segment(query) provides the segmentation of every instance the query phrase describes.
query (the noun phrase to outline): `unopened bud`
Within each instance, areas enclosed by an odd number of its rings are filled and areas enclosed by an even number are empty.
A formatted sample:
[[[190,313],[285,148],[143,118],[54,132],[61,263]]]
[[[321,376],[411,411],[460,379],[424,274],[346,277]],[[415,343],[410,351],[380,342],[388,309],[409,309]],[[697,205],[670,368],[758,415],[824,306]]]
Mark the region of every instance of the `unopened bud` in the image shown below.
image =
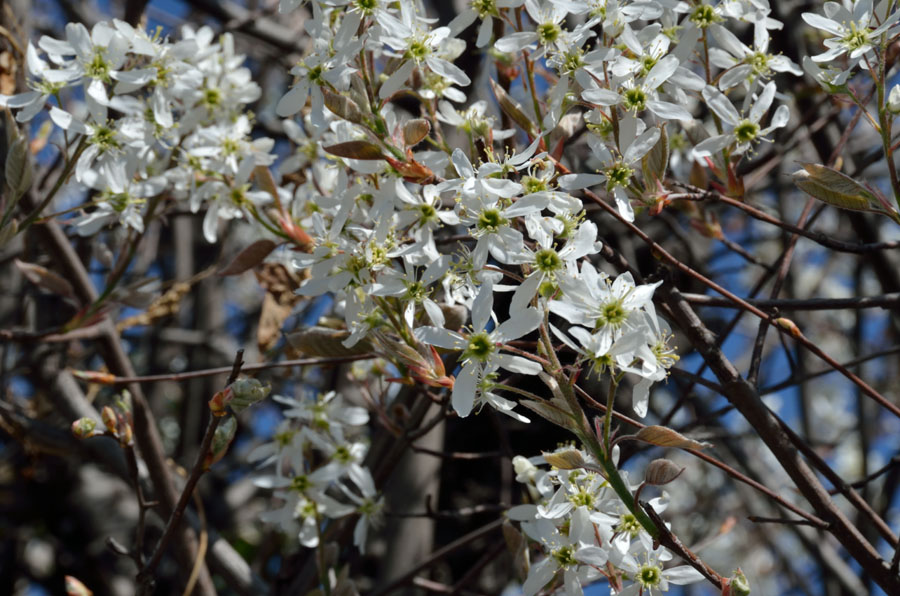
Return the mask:
[[[793,336],[798,338],[802,336],[802,333],[797,325],[792,320],[782,317],[777,319],[776,318],[776,323],[782,328],[789,332]]]
[[[74,577],[67,575],[65,578],[65,587],[67,596],[92,596],[93,592],[84,585],[81,581]]]
[[[894,86],[891,90],[889,94],[887,106],[889,111],[894,114],[900,113],[900,84]]]
[[[649,463],[645,471],[644,480],[648,485],[661,486],[669,483],[673,481],[683,472],[685,468],[677,466],[675,463],[667,459],[656,459]]]
[[[228,416],[216,429],[210,448],[205,457],[204,462],[204,468],[208,469],[213,465],[222,459],[227,452],[231,442],[236,434],[237,426],[236,419],[232,416]]]
[[[109,406],[104,406],[101,411],[101,418],[108,431],[111,433],[116,434],[118,429],[118,420],[115,411]]]
[[[83,417],[73,422],[71,426],[71,431],[76,438],[82,439],[94,436],[97,423],[95,419],[87,417]]]
[[[267,383],[263,383],[256,379],[252,378],[242,378],[234,382],[231,386],[232,394],[232,398],[229,404],[233,411],[237,413],[266,398],[269,394],[271,390],[271,386]]]
[[[131,424],[127,423],[122,425],[122,430],[119,436],[119,441],[122,446],[127,446],[131,444],[133,440],[133,430]]]
[[[729,596],[749,596],[751,592],[749,581],[739,567],[730,579],[729,581],[728,588],[730,589]]]
[[[116,376],[110,373],[95,371],[71,370],[71,373],[78,378],[91,383],[104,384],[115,384]]]
[[[429,121],[425,119],[420,118],[411,120],[404,125],[403,130],[403,137],[405,145],[411,147],[422,141],[427,136],[431,129]]]

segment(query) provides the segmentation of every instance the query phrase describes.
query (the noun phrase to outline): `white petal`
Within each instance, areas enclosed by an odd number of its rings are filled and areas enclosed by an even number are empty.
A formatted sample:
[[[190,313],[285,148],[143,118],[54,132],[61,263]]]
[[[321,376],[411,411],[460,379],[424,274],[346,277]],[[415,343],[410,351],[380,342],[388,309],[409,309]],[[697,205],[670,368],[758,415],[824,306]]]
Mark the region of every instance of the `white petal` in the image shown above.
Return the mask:
[[[455,380],[451,397],[451,402],[454,409],[460,417],[465,417],[470,414],[474,405],[475,395],[479,373],[479,365],[470,361],[463,368]]]

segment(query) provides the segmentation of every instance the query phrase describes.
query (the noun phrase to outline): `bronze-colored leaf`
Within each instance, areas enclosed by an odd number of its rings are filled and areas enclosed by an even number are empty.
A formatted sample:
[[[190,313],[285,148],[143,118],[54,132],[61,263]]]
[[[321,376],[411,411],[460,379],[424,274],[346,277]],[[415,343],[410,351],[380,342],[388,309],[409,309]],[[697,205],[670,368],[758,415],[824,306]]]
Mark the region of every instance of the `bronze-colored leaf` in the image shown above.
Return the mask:
[[[323,148],[328,153],[340,157],[352,159],[369,160],[376,160],[384,158],[381,148],[374,144],[366,141],[347,141],[349,142],[340,143]]]
[[[419,143],[427,136],[431,129],[431,126],[428,120],[421,118],[408,121],[403,128],[403,137],[405,145],[411,147]]]
[[[530,135],[535,136],[536,133],[533,119],[526,114],[521,105],[508,94],[501,86],[491,79],[490,82],[494,93],[502,110],[506,114]]]
[[[223,269],[217,275],[226,276],[239,275],[257,266],[278,246],[273,240],[263,239],[255,242],[245,248]]]
[[[49,270],[39,265],[24,262],[16,259],[15,264],[22,274],[32,283],[52,293],[71,299],[75,299],[74,290],[70,282],[56,273]]]
[[[695,449],[699,450],[711,446],[709,443],[701,442],[691,439],[683,435],[672,429],[662,426],[653,425],[642,428],[635,436],[636,439],[659,446],[686,449]]]
[[[267,292],[264,298],[260,314],[257,332],[257,341],[260,352],[264,353],[276,345],[281,335],[281,329],[284,322],[290,315],[293,309],[292,305],[280,303],[273,294]]]
[[[363,122],[363,114],[358,104],[353,100],[345,96],[331,92],[323,88],[324,102],[327,109],[339,117],[351,122],[359,124]]]
[[[337,357],[367,354],[373,352],[373,347],[369,341],[364,339],[350,347],[346,347],[343,342],[350,336],[349,331],[318,326],[313,326],[286,334],[287,339],[292,348],[308,356],[325,357]]]
[[[524,535],[509,522],[509,520],[504,520],[502,527],[503,534],[508,549],[512,556],[514,568],[520,580],[524,581],[528,574],[530,566],[528,546],[528,542]]]

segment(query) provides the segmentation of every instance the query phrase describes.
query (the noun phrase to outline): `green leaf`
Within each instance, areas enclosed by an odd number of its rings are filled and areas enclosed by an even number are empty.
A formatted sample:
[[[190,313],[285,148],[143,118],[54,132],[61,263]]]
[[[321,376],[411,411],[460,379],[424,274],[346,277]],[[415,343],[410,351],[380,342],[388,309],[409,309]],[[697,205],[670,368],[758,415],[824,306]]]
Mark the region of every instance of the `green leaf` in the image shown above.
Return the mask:
[[[900,224],[900,216],[894,208],[876,191],[833,168],[821,164],[803,163],[803,169],[796,172],[792,175],[795,185],[814,198],[834,206],[855,211],[865,211],[884,214]]]

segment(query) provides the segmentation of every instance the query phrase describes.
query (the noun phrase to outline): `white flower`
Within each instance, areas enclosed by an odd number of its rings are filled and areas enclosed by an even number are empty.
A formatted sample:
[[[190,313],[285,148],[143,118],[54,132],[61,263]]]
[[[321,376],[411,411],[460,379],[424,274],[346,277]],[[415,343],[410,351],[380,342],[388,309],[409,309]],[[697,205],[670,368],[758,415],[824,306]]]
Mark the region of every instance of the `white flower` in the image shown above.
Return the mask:
[[[770,35],[764,22],[757,21],[754,25],[754,48],[750,48],[739,40],[732,32],[718,24],[712,26],[710,30],[723,48],[710,48],[710,61],[715,65],[729,70],[721,75],[718,86],[724,90],[746,82],[751,91],[758,80],[770,78],[773,72],[789,72],[800,77],[803,73],[798,65],[783,55],[773,55],[768,53]]]
[[[633,583],[620,592],[618,596],[653,596],[669,590],[669,584],[684,585],[698,582],[704,579],[701,573],[689,565],[683,565],[663,570],[661,563],[664,549],[660,548],[652,553],[648,552],[642,564],[633,557],[627,556],[618,564],[628,575]]]
[[[542,371],[541,365],[533,360],[501,352],[503,343],[519,338],[535,330],[540,324],[542,316],[535,308],[510,313],[510,319],[491,330],[486,329],[494,317],[492,310],[493,302],[493,285],[489,282],[482,285],[472,307],[472,332],[467,334],[435,327],[421,327],[415,330],[416,338],[424,343],[451,350],[463,351],[460,359],[464,365],[455,380],[451,398],[454,409],[460,417],[467,417],[474,407],[479,381],[484,378],[484,371],[499,367],[512,372],[532,375]]]
[[[825,52],[811,57],[814,62],[829,62],[846,53],[851,61],[851,67],[861,61],[862,68],[868,68],[864,59],[874,56],[874,45],[880,42],[879,37],[883,34],[892,35],[894,31],[890,31],[900,18],[900,11],[894,11],[879,24],[875,14],[872,0],[859,0],[855,2],[844,0],[843,5],[831,1],[825,4],[826,17],[815,13],[803,13],[802,18],[808,24],[834,36],[824,41],[824,45],[829,49]],[[869,28],[878,25],[873,29]]]
[[[767,140],[765,136],[774,130],[786,126],[790,116],[789,108],[782,104],[775,112],[768,127],[763,128],[759,123],[771,105],[776,91],[775,81],[770,81],[763,89],[752,105],[747,117],[743,117],[734,107],[729,99],[713,86],[707,86],[702,93],[708,105],[730,130],[728,134],[717,135],[706,139],[695,146],[692,152],[695,158],[708,157],[730,147],[733,155],[743,153],[762,140]]]

